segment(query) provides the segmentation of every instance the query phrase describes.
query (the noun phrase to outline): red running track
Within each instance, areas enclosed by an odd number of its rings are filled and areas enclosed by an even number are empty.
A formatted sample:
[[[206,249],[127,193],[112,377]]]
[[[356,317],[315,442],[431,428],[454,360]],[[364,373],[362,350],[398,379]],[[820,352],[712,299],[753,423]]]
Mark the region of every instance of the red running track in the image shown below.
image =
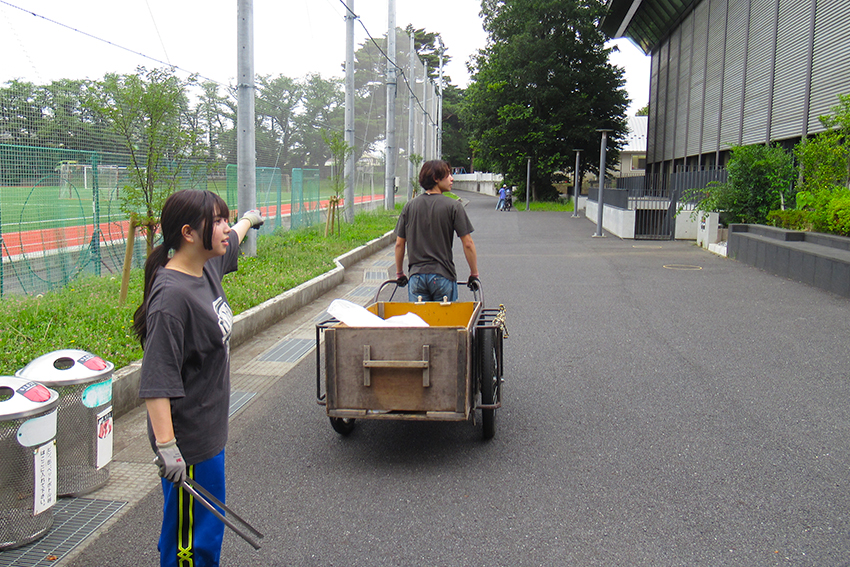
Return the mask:
[[[68,247],[75,247],[86,246],[91,242],[92,234],[92,225],[87,225],[46,229],[41,229],[3,234],[3,247],[0,253],[3,258],[10,258],[23,254],[38,253]],[[129,221],[101,223],[101,242],[109,243],[117,241],[123,241],[129,228]],[[368,195],[355,198],[355,203],[382,201],[383,195]],[[278,215],[277,206],[259,208],[265,217],[272,217]],[[281,205],[281,216],[291,215],[291,205]],[[328,201],[320,201],[320,210],[327,209]]]

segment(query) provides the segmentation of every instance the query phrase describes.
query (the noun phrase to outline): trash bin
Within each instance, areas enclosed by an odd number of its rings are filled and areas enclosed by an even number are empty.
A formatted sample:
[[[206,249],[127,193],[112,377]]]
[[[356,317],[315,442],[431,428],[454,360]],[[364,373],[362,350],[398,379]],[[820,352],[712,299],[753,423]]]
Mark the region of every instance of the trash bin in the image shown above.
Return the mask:
[[[12,548],[27,544],[45,535],[53,523],[53,506],[56,501],[56,445],[58,393],[32,381],[10,376],[0,376],[0,474],[0,550]]]
[[[79,496],[90,492],[104,485],[109,477],[108,463],[112,460],[113,437],[112,388],[112,373],[114,365],[91,353],[82,350],[66,349],[42,355],[17,372],[16,376],[38,382],[57,391],[59,398],[57,425],[57,496]]]

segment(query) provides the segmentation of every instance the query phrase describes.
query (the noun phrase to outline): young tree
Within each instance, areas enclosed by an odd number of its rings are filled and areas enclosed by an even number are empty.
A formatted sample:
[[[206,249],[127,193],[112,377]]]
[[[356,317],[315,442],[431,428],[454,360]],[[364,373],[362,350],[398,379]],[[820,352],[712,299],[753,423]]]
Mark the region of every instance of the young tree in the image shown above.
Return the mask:
[[[467,90],[466,120],[470,127],[476,157],[487,167],[518,179],[526,179],[527,158],[532,157],[532,194],[536,199],[547,200],[558,196],[551,182],[555,171],[571,171],[574,160],[574,148],[584,148],[583,160],[591,171],[599,160],[599,128],[610,129],[607,162],[614,165],[626,130],[625,113],[629,101],[624,86],[623,70],[608,63],[609,50],[604,47],[605,38],[596,25],[604,13],[603,3],[595,0],[517,0],[510,2],[483,0],[484,29],[489,33],[488,45],[474,60],[472,82]]]
[[[338,131],[330,131],[322,129],[321,134],[322,138],[333,158],[333,168],[331,178],[334,194],[329,201],[328,214],[325,235],[326,237],[329,232],[333,232],[335,225],[339,231],[338,214],[338,206],[345,187],[344,169],[346,161],[354,149],[345,141],[342,133]],[[353,207],[355,203],[346,203],[346,207]]]
[[[189,107],[185,89],[194,82],[194,77],[182,81],[171,70],[139,67],[136,74],[107,74],[89,93],[86,103],[88,107],[106,119],[123,142],[130,157],[130,178],[133,183],[122,190],[122,209],[144,230],[149,251],[153,248],[155,235],[159,222],[159,213],[166,198],[177,189],[179,184],[186,175],[185,169],[197,146],[197,131],[186,126],[186,114]]]

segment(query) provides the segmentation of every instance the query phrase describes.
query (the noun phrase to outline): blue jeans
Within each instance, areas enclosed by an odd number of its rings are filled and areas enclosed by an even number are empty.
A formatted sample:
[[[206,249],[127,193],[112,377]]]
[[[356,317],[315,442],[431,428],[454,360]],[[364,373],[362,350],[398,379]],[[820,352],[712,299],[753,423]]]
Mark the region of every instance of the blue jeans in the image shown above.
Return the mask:
[[[437,274],[414,274],[409,277],[408,290],[409,302],[416,302],[420,295],[423,301],[442,301],[444,297],[448,297],[448,301],[457,301],[458,293],[457,282],[449,279]]]

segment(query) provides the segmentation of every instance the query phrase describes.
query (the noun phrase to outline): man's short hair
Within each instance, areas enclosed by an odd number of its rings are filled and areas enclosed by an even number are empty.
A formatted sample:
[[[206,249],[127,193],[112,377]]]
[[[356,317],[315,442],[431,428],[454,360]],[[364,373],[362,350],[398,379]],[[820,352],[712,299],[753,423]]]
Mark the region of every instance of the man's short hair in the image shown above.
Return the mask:
[[[431,160],[424,163],[421,168],[419,175],[419,183],[421,187],[427,191],[436,186],[437,182],[451,174],[451,168],[449,164],[442,160]]]

